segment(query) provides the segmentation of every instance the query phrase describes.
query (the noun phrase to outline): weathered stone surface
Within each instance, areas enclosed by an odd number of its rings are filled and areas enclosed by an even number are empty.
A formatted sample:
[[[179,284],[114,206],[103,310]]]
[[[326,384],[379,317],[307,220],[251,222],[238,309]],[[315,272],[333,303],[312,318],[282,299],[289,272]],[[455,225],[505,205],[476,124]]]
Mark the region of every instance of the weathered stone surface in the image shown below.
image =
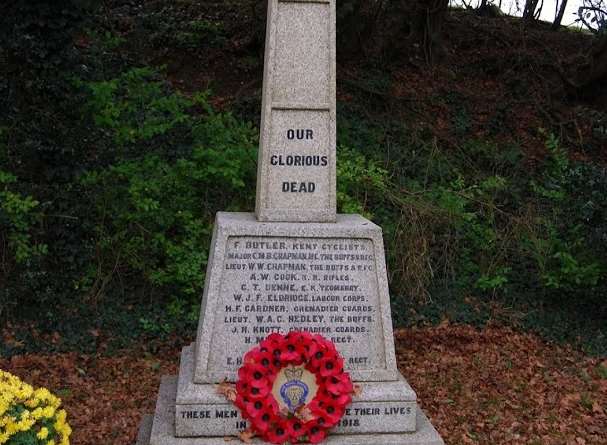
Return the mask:
[[[238,410],[221,395],[217,394],[217,386],[213,384],[197,384],[193,382],[193,346],[183,348],[181,359],[176,400],[176,416],[175,421],[176,435],[182,437],[235,435],[247,427]],[[357,433],[387,433],[410,432],[416,429],[416,394],[402,377],[396,381],[360,383],[362,392],[353,398],[353,402],[340,425],[335,428],[335,434]]]
[[[136,445],[149,445],[154,416],[152,415],[146,415],[142,418],[138,432],[136,441]]]
[[[268,25],[267,29],[260,146],[258,170],[256,213],[260,221],[281,221],[302,222],[306,221],[333,222],[336,218],[335,170],[336,122],[335,91],[335,0],[269,0],[268,5]]]
[[[193,438],[175,438],[174,410],[177,385],[175,377],[168,377],[164,376],[161,384],[149,443],[139,443],[136,445],[225,445],[224,437],[207,438],[203,437]],[[324,443],[328,445],[367,445],[371,444],[394,445],[444,445],[444,443],[421,410],[417,411],[417,431],[412,433],[388,434],[364,434],[330,435]],[[262,441],[254,440],[254,445],[262,445]],[[144,422],[142,426],[144,431],[139,435],[146,436]]]
[[[197,340],[194,383],[211,383],[234,379],[245,353],[271,332],[287,332],[294,329],[319,333],[333,341],[345,360],[345,365],[354,381],[398,380],[395,357],[382,233],[379,227],[358,215],[340,215],[334,224],[312,223],[259,223],[252,214],[219,212],[216,221],[207,273]]]

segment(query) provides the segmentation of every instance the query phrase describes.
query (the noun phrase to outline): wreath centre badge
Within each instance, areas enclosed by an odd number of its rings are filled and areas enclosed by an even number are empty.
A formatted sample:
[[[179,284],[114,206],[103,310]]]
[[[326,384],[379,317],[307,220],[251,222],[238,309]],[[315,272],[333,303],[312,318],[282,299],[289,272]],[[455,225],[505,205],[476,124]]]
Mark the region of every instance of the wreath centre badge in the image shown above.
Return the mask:
[[[316,383],[316,377],[302,365],[299,366],[291,366],[283,368],[277,375],[272,390],[272,394],[277,401],[280,408],[285,408],[290,412],[294,413],[299,408],[306,405],[315,397],[319,387]]]

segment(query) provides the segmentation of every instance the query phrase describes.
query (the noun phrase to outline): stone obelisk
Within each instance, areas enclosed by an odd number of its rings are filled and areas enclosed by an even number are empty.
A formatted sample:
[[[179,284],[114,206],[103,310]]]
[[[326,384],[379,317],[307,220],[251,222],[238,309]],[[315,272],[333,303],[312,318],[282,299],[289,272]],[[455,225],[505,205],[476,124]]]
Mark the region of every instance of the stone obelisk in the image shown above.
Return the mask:
[[[179,377],[163,377],[154,417],[143,422],[138,443],[142,445],[223,445],[225,436],[235,435],[248,427],[236,408],[215,391],[221,381],[234,381],[245,353],[270,333],[302,330],[320,334],[334,342],[344,359],[350,376],[363,388],[326,442],[333,444],[364,445],[371,443],[402,445],[443,445],[443,441],[418,406],[415,393],[398,371],[396,364],[382,229],[359,215],[340,215],[336,213],[336,105],[335,0],[268,0],[268,13],[256,209],[256,214],[218,212],[212,240],[196,343],[183,349]]]
[[[269,1],[267,27],[260,141],[261,145],[258,168],[256,212],[259,221],[300,222],[336,222],[336,90],[335,9],[334,1]]]

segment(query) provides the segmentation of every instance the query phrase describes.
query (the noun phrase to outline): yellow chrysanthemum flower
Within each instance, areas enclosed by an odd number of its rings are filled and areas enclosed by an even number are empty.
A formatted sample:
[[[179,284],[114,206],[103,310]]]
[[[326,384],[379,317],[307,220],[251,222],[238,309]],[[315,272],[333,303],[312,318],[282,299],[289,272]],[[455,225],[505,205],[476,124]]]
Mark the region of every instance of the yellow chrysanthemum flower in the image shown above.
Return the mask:
[[[48,406],[43,409],[43,416],[48,419],[52,419],[55,414],[56,410],[53,406]]]
[[[8,433],[1,433],[0,431],[0,445],[5,444],[8,440],[10,436],[9,437]]]
[[[37,431],[36,437],[46,445],[69,445],[69,438],[72,432],[71,428],[66,421],[67,415],[65,410],[59,409],[62,401],[45,388],[35,389],[18,378],[0,369],[0,445],[7,444],[11,437],[21,432],[32,431]],[[53,438],[48,427],[40,423],[50,421],[54,426]]]
[[[37,438],[43,440],[47,438],[49,433],[49,430],[45,427],[44,427],[38,432],[37,437]]]

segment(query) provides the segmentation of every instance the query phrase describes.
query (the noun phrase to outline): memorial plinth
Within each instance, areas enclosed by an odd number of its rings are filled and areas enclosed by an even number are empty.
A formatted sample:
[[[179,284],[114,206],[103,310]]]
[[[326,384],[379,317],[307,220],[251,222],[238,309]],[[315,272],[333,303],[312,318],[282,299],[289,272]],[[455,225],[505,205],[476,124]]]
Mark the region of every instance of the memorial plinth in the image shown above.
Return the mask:
[[[441,438],[417,405],[415,393],[398,371],[396,363],[382,229],[360,215],[336,215],[335,46],[335,0],[269,0],[257,193],[256,214],[218,212],[213,232],[196,342],[182,350],[179,376],[163,378],[154,418],[143,420],[137,445],[218,445],[249,427],[236,407],[216,391],[218,383],[235,381],[245,353],[273,332],[286,333],[296,329],[319,334],[332,341],[344,359],[344,367],[361,389],[325,442],[336,445],[367,445],[371,443],[402,445],[443,445]]]

